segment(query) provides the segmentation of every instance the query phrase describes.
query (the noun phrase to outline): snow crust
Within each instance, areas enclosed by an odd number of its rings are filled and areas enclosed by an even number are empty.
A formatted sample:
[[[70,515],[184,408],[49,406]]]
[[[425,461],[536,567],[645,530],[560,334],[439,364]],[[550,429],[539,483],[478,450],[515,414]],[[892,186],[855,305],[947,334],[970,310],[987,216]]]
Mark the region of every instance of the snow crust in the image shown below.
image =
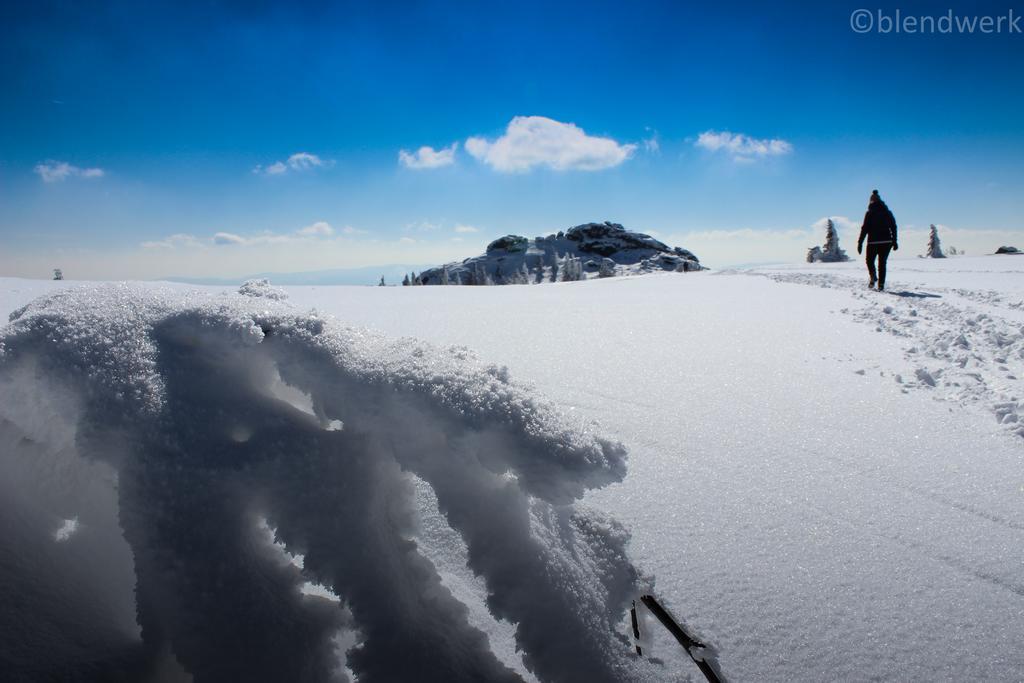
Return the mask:
[[[146,670],[167,656],[196,680],[345,680],[350,672],[361,680],[544,680],[585,681],[657,680],[657,667],[631,655],[620,624],[635,594],[652,587],[626,556],[629,533],[607,514],[578,504],[585,491],[623,479],[627,454],[621,444],[600,436],[593,424],[558,408],[461,345],[442,348],[411,339],[393,339],[292,307],[268,283],[249,282],[235,295],[128,284],[91,285],[58,290],[13,312],[0,340],[0,437],[6,445],[0,465],[7,479],[39,490],[34,500],[13,501],[15,517],[53,517],[62,492],[72,491],[80,503],[103,499],[106,515],[83,510],[44,537],[5,539],[5,557],[11,558],[9,590],[45,594],[62,590],[58,576],[35,576],[15,559],[56,538],[66,546],[88,546],[80,527],[123,536],[131,560],[108,572],[115,585],[89,578],[107,592],[116,592],[134,572],[134,610],[143,643],[91,643],[92,653],[114,650],[120,654],[93,664],[101,676]],[[429,490],[438,516],[462,544],[465,566],[482,586],[489,619],[509,621],[520,653],[496,652],[448,586],[427,551],[420,552],[417,486]],[[82,661],[64,641],[98,637],[84,618],[58,639],[37,632],[16,650],[0,645],[7,671],[28,678],[79,671]],[[82,474],[88,465],[104,466],[106,482]]]

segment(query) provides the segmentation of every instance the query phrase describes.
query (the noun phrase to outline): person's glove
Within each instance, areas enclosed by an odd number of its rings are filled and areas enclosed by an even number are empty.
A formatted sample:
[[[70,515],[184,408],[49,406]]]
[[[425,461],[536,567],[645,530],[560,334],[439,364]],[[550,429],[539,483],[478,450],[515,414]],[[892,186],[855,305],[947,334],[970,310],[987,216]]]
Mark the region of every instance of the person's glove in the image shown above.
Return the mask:
[[[898,244],[894,243],[893,246],[893,250],[895,251],[899,249]]]
[[[862,249],[863,247],[862,243],[858,243],[857,246],[857,253],[860,254],[862,253]]]

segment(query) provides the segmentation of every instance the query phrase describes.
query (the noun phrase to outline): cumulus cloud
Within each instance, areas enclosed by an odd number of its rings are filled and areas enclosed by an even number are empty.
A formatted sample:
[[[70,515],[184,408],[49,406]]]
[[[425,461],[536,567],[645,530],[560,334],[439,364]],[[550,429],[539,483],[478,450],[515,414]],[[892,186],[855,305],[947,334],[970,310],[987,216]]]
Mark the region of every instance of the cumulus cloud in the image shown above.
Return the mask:
[[[512,119],[503,135],[493,140],[488,140],[482,137],[471,137],[465,141],[465,150],[475,158],[499,172],[525,172],[542,165],[555,170],[599,170],[614,167],[629,159],[636,149],[636,144],[621,144],[611,138],[588,135],[585,131],[571,123],[563,123],[543,116],[517,116]]]
[[[714,152],[723,152],[729,154],[735,161],[744,162],[751,162],[762,158],[785,155],[793,151],[793,144],[781,139],[763,139],[753,138],[744,134],[733,133],[728,131],[715,131],[709,130],[700,134],[695,142],[695,146]]]
[[[213,237],[213,243],[217,245],[245,244],[247,240],[244,238],[236,234],[224,232],[218,232]]]
[[[142,242],[140,246],[146,249],[203,248],[210,246],[250,246],[305,241],[321,240],[333,237],[337,231],[326,221],[318,221],[289,233],[281,233],[266,231],[250,235],[244,235],[223,231],[217,232],[210,237],[203,238],[188,234],[174,234],[162,240]],[[347,235],[364,234],[366,231],[347,226],[340,231]]]
[[[82,168],[63,161],[48,160],[37,164],[34,168],[34,172],[39,175],[44,182],[49,183],[62,181],[70,177],[78,177],[92,179],[103,177],[106,173],[100,168]]]
[[[479,232],[479,229],[473,226],[460,224],[454,227],[454,232],[459,233],[475,233]]]
[[[177,233],[170,236],[162,240],[154,241],[146,241],[141,243],[141,247],[147,249],[166,249],[178,247],[195,247],[202,246],[202,241],[198,238],[191,234]]]
[[[326,221],[319,221],[302,228],[297,231],[298,235],[304,236],[327,237],[333,235],[335,231]]]
[[[282,175],[290,171],[302,171],[316,168],[333,166],[334,161],[323,159],[317,155],[305,152],[298,152],[291,155],[284,161],[276,161],[266,166],[260,165],[255,166],[252,172],[256,174],[273,176]]]
[[[404,226],[405,231],[422,232],[429,232],[438,230],[441,226],[440,224],[425,220],[420,222],[409,223]]]
[[[455,154],[459,142],[454,142],[447,147],[437,150],[429,146],[422,146],[412,153],[402,148],[399,153],[399,161],[404,167],[416,170],[434,169],[454,164]]]

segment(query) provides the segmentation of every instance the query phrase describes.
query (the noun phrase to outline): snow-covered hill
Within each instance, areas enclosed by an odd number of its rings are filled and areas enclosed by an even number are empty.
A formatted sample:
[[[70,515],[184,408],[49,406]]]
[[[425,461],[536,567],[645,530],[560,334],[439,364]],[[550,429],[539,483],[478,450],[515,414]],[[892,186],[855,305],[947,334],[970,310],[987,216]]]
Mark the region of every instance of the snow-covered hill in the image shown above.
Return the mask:
[[[40,333],[16,352],[34,360],[33,371],[0,382],[18,401],[0,401],[1,577],[0,659],[43,675],[71,662],[105,674],[140,652],[133,580],[196,581],[191,591],[157,593],[149,603],[182,632],[201,610],[272,606],[241,628],[206,628],[202,633],[242,650],[247,642],[272,642],[274,610],[302,625],[277,643],[281,661],[346,662],[353,671],[384,671],[391,662],[342,653],[369,633],[392,658],[424,654],[408,625],[441,619],[469,659],[528,679],[557,680],[597,680],[610,664],[617,680],[703,680],[673,640],[649,618],[641,625],[650,662],[634,663],[620,578],[651,589],[713,652],[727,681],[916,680],[1017,680],[1024,669],[1024,504],[1024,392],[1024,259],[991,256],[890,260],[889,292],[869,292],[862,263],[808,264],[743,271],[566,282],[544,287],[287,287],[288,303],[206,289],[183,311],[177,301],[189,288],[139,285],[104,317],[81,294],[22,314]],[[116,374],[141,387],[160,377],[182,410],[145,424],[80,421],[116,403],[81,404],[69,397],[92,386],[108,401],[117,395]],[[346,566],[353,570],[329,580],[344,591],[402,586],[368,611],[295,598],[290,590],[322,591],[326,567]],[[82,284],[0,279],[0,314],[39,296]],[[147,505],[126,512],[140,553],[123,541],[111,462],[126,469],[115,482]],[[166,468],[152,455],[127,461],[118,446],[133,429],[142,444],[162,444]],[[139,344],[158,343],[163,374],[107,361],[140,356]],[[281,569],[232,575],[233,553],[255,558],[277,556]],[[166,325],[125,339],[112,333],[141,310]],[[162,656],[185,663],[205,651],[180,634]],[[226,519],[264,529],[277,544],[226,534]],[[358,514],[361,505],[373,510],[374,528],[399,532],[375,538]],[[347,633],[330,652],[317,638],[321,628]],[[48,384],[60,366],[76,371],[77,382]],[[209,460],[211,443],[248,461]],[[329,464],[343,444],[361,458]],[[159,510],[188,517],[192,526],[170,525]],[[395,549],[395,554],[368,560],[366,547]],[[304,643],[318,655],[288,660]],[[283,383],[259,369],[272,359]],[[389,404],[387,385],[410,402]],[[579,594],[581,612],[558,601]],[[583,642],[612,653],[593,659]],[[75,454],[88,445],[102,464]]]
[[[483,255],[443,265],[410,277],[409,284],[443,285],[447,284],[468,285],[534,284],[669,271],[684,272],[703,269],[694,253],[678,247],[672,248],[646,234],[626,230],[622,225],[606,222],[579,225],[548,236],[531,239],[515,235],[507,235],[491,242]]]

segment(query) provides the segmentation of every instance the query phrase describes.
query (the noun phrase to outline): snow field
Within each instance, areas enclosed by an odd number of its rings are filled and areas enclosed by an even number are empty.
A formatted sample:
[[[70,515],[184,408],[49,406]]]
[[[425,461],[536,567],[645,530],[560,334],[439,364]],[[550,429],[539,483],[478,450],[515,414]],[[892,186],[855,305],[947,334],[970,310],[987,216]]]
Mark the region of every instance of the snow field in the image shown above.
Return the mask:
[[[357,565],[418,567],[426,578],[409,583],[375,575],[370,587],[405,585],[408,596],[441,594],[435,614],[461,615],[447,647],[470,643],[468,661],[544,681],[572,677],[559,652],[580,652],[572,624],[596,619],[594,633],[625,635],[629,592],[652,585],[662,602],[709,646],[729,681],[856,680],[1018,680],[1024,670],[1024,476],[1022,444],[1010,414],[1018,414],[1024,258],[956,257],[943,260],[890,260],[889,293],[868,292],[862,263],[783,266],[736,273],[688,273],[524,287],[292,287],[285,289],[301,318],[313,307],[331,337],[364,353],[324,352],[350,368],[375,368],[342,382],[301,333],[277,347],[273,334],[251,347],[274,356],[279,378],[303,390],[292,396],[272,377],[243,390],[212,387],[194,409],[230,414],[238,401],[286,426],[290,447],[279,452],[249,435],[246,458],[269,461],[252,474],[215,476],[215,487],[267,487],[257,507],[308,570],[283,569],[282,587],[324,578],[343,553],[322,534],[327,520],[392,514],[402,539],[416,539],[420,561],[382,540],[376,559]],[[84,507],[89,502],[116,515],[117,500],[99,506],[102,477],[84,471],[104,464],[71,452],[59,481],[77,495],[45,503],[46,521],[20,526],[14,543],[58,559],[83,550],[102,527]],[[531,420],[502,421],[501,405],[525,416],[540,393],[549,398],[552,414],[578,425],[568,443],[622,443],[629,452],[628,471],[616,469],[618,450],[570,447],[567,461],[544,434],[545,454],[524,459],[519,433],[531,434]],[[661,662],[635,670],[596,658],[611,679],[701,680],[677,645],[642,612],[645,651]],[[0,428],[10,444],[37,419],[44,430],[73,400],[46,409],[50,372],[5,385],[37,396],[35,405],[19,398],[18,429]],[[236,347],[243,320],[277,319],[280,303],[257,298],[258,306],[211,319],[215,340],[196,342],[203,358]],[[507,600],[487,601],[501,564],[532,551],[543,547],[540,564],[513,572],[528,577],[532,590],[501,589]],[[195,400],[189,391],[174,425],[156,432],[179,449],[211,431],[186,411]],[[345,481],[371,481],[401,504],[333,500]],[[381,404],[376,382],[386,376],[440,409]],[[0,281],[0,307],[14,308],[57,284]],[[324,622],[360,641],[358,608],[333,605]],[[471,398],[467,415],[466,387],[504,386],[519,387],[501,400]],[[520,626],[526,657],[514,652],[516,606],[534,614],[535,632]],[[406,606],[361,620],[380,626],[379,638],[393,635],[383,625],[417,610]],[[529,515],[530,535],[507,532],[516,525],[487,505]],[[394,445],[327,444],[362,431]],[[332,408],[338,386],[357,386],[358,404]],[[629,653],[628,638],[594,638],[602,652]],[[121,569],[101,601],[110,613],[126,572]],[[338,663],[337,641],[312,639],[325,654],[319,661]],[[332,316],[347,325],[376,327],[388,336],[351,330],[338,337]],[[452,447],[451,435],[484,439],[486,447]],[[199,468],[174,487],[178,491],[211,478]],[[250,382],[257,352],[230,376]],[[457,531],[459,514],[481,518],[475,532]],[[566,620],[565,594],[590,606]],[[234,516],[254,500],[248,492],[220,514]],[[53,535],[77,517],[79,530],[59,544]],[[342,473],[330,470],[341,451],[357,455]],[[282,451],[302,453],[303,470],[290,471]],[[312,608],[273,592],[289,614]],[[334,521],[347,534],[367,534],[369,525]],[[464,466],[482,452],[496,453],[497,463]],[[46,472],[25,480],[54,488],[52,473]],[[171,538],[153,545],[189,555]],[[74,441],[63,438],[45,448],[74,450]],[[171,377],[189,366],[175,364],[157,375]],[[357,674],[375,665],[349,658]],[[489,501],[495,490],[521,502]],[[44,305],[34,319],[49,330]],[[81,368],[104,366],[84,355]],[[356,584],[338,578],[339,594]]]

